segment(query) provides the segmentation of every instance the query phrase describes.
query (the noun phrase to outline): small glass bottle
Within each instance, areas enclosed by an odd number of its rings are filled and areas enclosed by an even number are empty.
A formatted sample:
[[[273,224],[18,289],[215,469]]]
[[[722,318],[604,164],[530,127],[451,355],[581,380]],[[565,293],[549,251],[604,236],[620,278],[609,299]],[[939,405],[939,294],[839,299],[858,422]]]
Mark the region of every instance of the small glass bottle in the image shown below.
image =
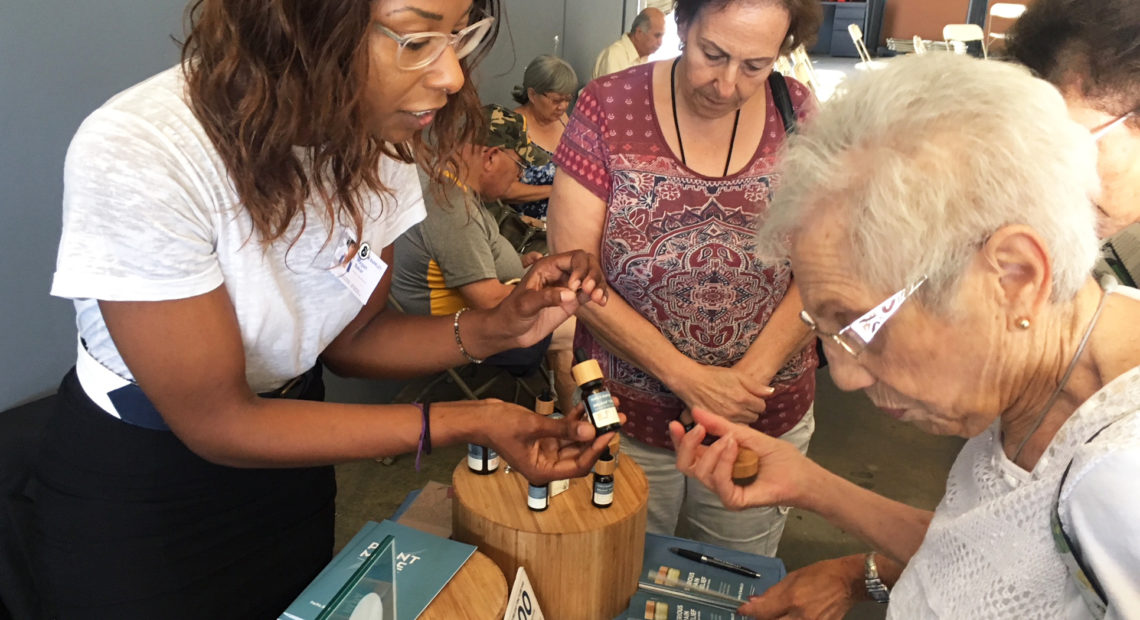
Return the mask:
[[[546,417],[553,419],[562,419],[564,416],[560,413],[555,411],[553,395],[547,388],[537,398],[535,404],[535,412]],[[569,488],[570,483],[569,479],[551,481],[548,487],[548,499],[555,497]]]
[[[609,508],[614,502],[614,473],[616,466],[614,459],[607,448],[602,454],[594,466],[592,504],[599,508]]]
[[[476,474],[485,475],[492,473],[498,469],[500,460],[498,454],[491,448],[469,443],[468,448],[467,463],[470,470]]]
[[[527,505],[530,510],[537,512],[545,511],[548,507],[549,503],[549,489],[547,485],[533,485],[528,482],[528,488]]]
[[[576,382],[580,387],[587,414],[598,435],[619,430],[621,426],[619,417],[611,395],[604,385],[603,377],[598,361],[586,357],[583,350],[577,349],[575,355],[578,363],[570,369]]]

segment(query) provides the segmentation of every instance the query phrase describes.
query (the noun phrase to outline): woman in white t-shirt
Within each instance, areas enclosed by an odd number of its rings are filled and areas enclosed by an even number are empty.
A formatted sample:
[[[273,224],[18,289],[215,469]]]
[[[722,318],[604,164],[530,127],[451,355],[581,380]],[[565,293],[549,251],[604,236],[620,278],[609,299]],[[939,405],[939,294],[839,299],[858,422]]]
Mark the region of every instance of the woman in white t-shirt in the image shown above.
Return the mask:
[[[85,120],[70,146],[65,167],[63,234],[51,293],[75,300],[79,335],[77,365],[61,385],[60,405],[35,464],[31,493],[35,503],[34,563],[49,611],[63,618],[267,618],[279,614],[331,557],[335,484],[330,464],[468,442],[490,446],[534,483],[584,474],[608,441],[579,420],[556,421],[532,415],[523,407],[491,401],[401,405],[322,404],[321,364],[348,377],[404,377],[436,371],[541,340],[583,303],[605,303],[604,281],[593,258],[581,253],[544,258],[497,308],[440,318],[404,316],[386,307],[394,238],[425,215],[411,152],[423,152],[425,169],[441,172],[456,162],[456,145],[469,142],[481,119],[467,71],[492,40],[498,0],[388,0],[356,1],[200,0],[194,3],[182,63],[115,96]]]

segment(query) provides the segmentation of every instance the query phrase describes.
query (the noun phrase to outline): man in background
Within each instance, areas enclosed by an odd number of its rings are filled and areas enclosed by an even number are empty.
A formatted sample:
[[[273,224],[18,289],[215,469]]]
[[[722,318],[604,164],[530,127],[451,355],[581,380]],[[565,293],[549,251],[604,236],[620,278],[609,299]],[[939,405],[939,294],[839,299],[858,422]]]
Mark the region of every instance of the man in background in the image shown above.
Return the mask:
[[[522,116],[494,103],[483,107],[488,129],[475,143],[462,145],[463,168],[454,175],[447,175],[450,182],[441,186],[430,183],[426,174],[420,173],[426,212],[425,219],[405,232],[395,243],[395,264],[391,295],[408,314],[439,316],[452,315],[464,308],[492,308],[508,295],[530,265],[542,255],[534,251],[522,256],[500,232],[499,223],[483,203],[501,199],[527,166],[545,164],[549,157],[529,140]],[[520,377],[537,368],[547,353],[554,376],[558,402],[563,411],[569,411],[575,385],[569,372],[574,360],[571,349],[575,322],[572,317],[549,338],[529,348],[508,350],[485,359],[488,365],[503,368]]]
[[[643,10],[634,18],[629,34],[623,34],[621,38],[603,50],[597,58],[592,77],[595,78],[620,71],[647,61],[649,56],[660,48],[665,32],[665,14],[659,9],[650,7]]]

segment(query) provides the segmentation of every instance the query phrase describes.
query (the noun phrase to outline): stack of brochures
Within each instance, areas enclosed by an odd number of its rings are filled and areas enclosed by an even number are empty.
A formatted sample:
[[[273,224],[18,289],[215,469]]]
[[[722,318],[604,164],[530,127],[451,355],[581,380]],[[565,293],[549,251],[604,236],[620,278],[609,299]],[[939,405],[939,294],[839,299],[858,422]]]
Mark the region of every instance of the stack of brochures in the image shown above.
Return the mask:
[[[415,620],[475,551],[474,546],[430,534],[387,520],[380,523],[368,522],[319,574],[314,580],[280,616],[278,620]]]
[[[647,534],[641,576],[629,608],[622,617],[629,620],[739,620],[744,617],[736,613],[736,609],[754,596],[758,596],[785,576],[786,570],[781,560],[675,537]],[[759,573],[760,577],[751,577],[679,556],[671,548],[684,549]]]

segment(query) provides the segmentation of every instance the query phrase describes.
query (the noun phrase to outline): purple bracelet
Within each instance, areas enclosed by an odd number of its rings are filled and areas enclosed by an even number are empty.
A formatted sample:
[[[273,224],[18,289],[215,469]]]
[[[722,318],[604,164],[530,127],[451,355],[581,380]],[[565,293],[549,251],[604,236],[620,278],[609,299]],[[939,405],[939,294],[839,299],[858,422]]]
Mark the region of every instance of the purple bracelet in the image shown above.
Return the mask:
[[[422,425],[421,430],[415,463],[415,471],[420,472],[420,459],[422,454],[431,454],[432,448],[430,430],[430,402],[419,403],[414,401],[411,404],[420,410],[422,418]]]

